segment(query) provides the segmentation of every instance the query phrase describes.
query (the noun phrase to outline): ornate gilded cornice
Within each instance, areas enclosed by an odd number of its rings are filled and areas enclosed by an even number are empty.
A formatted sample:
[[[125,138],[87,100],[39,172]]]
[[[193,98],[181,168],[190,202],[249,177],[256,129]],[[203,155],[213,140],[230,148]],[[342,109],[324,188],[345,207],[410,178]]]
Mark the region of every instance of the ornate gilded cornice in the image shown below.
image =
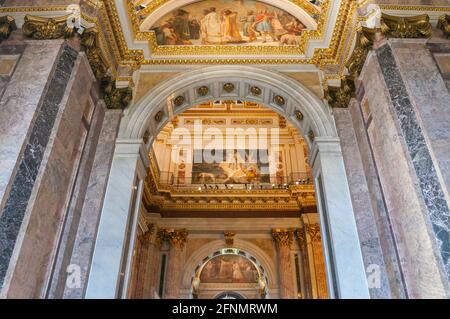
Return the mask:
[[[330,106],[334,108],[344,108],[348,107],[350,100],[355,94],[355,86],[353,77],[349,76],[341,80],[341,86],[337,87],[329,86],[325,92],[325,96]]]
[[[437,27],[442,30],[445,36],[450,37],[450,15],[448,14],[447,14],[440,16],[440,17],[438,21]]]
[[[184,246],[187,240],[188,232],[186,229],[169,229],[163,228],[158,231],[158,237],[162,240],[166,240],[170,243],[171,247],[176,248],[182,249]]]
[[[7,15],[5,16],[0,17],[0,41],[4,40],[4,39],[8,38],[11,32],[17,29],[14,18],[10,16]]]
[[[320,242],[321,240],[321,238],[320,227],[318,223],[313,223],[315,224],[306,224],[306,230],[310,237],[312,242]]]
[[[429,21],[429,16],[425,14],[415,16],[405,17],[401,17],[393,16],[383,13],[381,19],[381,31],[386,37],[391,38],[427,38],[431,37],[432,31],[432,27]]]
[[[285,229],[273,229],[272,232],[272,236],[275,242],[280,246],[290,246],[292,242],[293,238],[294,231],[293,230]]]
[[[348,60],[345,65],[348,71],[352,76],[357,77],[360,73],[362,69],[366,59],[367,55],[373,46],[376,31],[377,30],[363,27],[357,34],[355,42],[355,46],[351,56]]]
[[[26,36],[31,38],[40,40],[47,39],[51,39],[66,38],[71,37],[74,33],[76,29],[72,26],[68,25],[67,22],[71,15],[66,15],[59,17],[52,18],[48,18],[30,15],[27,14],[24,19],[24,23],[22,27],[22,31]]]
[[[109,109],[125,109],[132,100],[132,91],[130,87],[122,88],[117,88],[114,80],[108,77],[102,79],[101,87],[102,87],[103,98],[106,104]]]

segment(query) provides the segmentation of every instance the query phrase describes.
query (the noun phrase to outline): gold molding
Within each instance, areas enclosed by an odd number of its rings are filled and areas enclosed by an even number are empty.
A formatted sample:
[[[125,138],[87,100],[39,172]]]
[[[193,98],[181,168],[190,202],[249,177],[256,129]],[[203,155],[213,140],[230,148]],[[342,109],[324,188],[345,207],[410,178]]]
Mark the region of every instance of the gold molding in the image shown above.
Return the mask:
[[[449,14],[445,14],[445,15],[440,16],[438,22],[437,27],[442,30],[445,36],[450,37],[450,16]]]
[[[8,38],[12,31],[16,30],[17,29],[14,18],[8,15],[0,17],[0,41],[1,41]]]
[[[432,27],[429,21],[429,16],[426,14],[408,17],[402,17],[394,16],[383,13],[381,19],[381,32],[389,38],[427,38],[431,37],[432,33]]]
[[[24,19],[24,23],[22,27],[22,31],[25,36],[35,39],[41,40],[46,39],[50,39],[67,38],[72,36],[75,32],[75,28],[71,26],[67,25],[67,20],[72,15],[66,15],[58,17],[51,18],[35,16],[27,14]]]

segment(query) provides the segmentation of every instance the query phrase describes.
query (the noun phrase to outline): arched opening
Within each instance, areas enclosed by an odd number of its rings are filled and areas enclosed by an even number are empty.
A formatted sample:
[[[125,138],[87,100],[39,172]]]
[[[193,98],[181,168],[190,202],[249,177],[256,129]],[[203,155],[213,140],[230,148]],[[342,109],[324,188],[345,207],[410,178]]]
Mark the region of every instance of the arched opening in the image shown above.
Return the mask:
[[[306,261],[303,255],[292,253],[292,240],[298,248],[306,230],[300,217],[304,211],[302,204],[307,198],[299,184],[312,189],[317,203],[317,225],[307,235],[312,246],[313,237],[324,242],[316,245],[324,259],[323,272],[326,277],[328,297],[368,297],[368,291],[355,223],[339,144],[333,120],[327,107],[313,94],[297,82],[277,73],[256,68],[227,66],[229,67],[210,67],[184,73],[157,86],[127,110],[121,124],[100,223],[86,297],[97,297],[108,289],[111,297],[129,297],[137,275],[131,271],[136,263],[136,246],[145,245],[142,236],[149,236],[162,247],[156,273],[160,275],[159,286],[154,288],[153,296],[171,298],[186,296],[187,292],[180,289],[180,268],[185,257],[186,243],[194,236],[201,237],[200,230],[189,231],[189,221],[180,217],[180,206],[194,211],[191,217],[202,218],[211,207],[222,213],[233,208],[235,217],[243,218],[242,209],[259,209],[259,217],[265,211],[283,211],[287,206],[292,222],[277,223],[283,219],[271,214],[271,226],[266,225],[265,236],[276,251],[274,257],[282,261],[278,267],[278,287],[272,287],[277,297],[290,298],[313,297],[310,289],[301,284],[301,277],[305,278]],[[179,170],[169,177],[162,178],[161,170],[152,166],[152,147],[167,124],[185,112],[216,101],[222,105],[258,105],[285,120],[303,138],[311,171],[300,178],[293,169],[279,180],[259,164],[240,167],[240,177],[226,173],[229,168],[218,163],[211,171],[196,170],[191,167],[191,176],[184,175],[182,181]],[[154,198],[152,204],[146,207],[147,212],[170,201],[162,210],[172,219],[170,223],[164,221],[153,230],[155,223],[149,223],[142,219],[141,196]],[[243,148],[234,148],[230,154],[236,159],[239,151],[245,162],[256,149],[247,145]],[[227,234],[240,227],[233,225],[215,229],[214,236],[227,240]],[[237,236],[245,236],[245,229],[240,228]],[[168,187],[162,189],[160,183],[164,178]],[[288,160],[298,160],[296,153]],[[179,185],[190,186],[180,191]],[[274,154],[266,148],[265,155]],[[106,271],[105,258],[110,261]],[[150,213],[158,214],[158,208]],[[195,157],[191,153],[187,158]],[[285,284],[294,281],[291,286]]]
[[[202,259],[202,263],[197,266],[191,280],[191,296],[196,299],[265,299],[268,293],[268,281],[265,269],[257,259],[244,251],[234,248],[224,248],[209,255]]]

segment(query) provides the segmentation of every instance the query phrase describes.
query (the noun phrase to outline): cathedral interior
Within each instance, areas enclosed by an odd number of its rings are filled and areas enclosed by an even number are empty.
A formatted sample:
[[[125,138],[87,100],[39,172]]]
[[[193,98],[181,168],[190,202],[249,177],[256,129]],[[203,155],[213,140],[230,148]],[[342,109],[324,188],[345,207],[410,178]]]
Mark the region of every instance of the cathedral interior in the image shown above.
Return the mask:
[[[0,0],[0,299],[450,299],[450,3],[445,0]]]

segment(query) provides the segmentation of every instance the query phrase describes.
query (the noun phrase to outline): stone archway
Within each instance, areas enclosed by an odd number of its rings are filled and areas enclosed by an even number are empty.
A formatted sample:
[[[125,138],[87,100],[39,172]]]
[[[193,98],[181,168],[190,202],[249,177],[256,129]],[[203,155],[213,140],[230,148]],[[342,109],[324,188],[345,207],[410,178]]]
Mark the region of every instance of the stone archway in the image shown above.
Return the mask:
[[[263,250],[257,246],[247,241],[239,239],[235,239],[234,242],[233,247],[241,250],[256,258],[260,262],[264,269],[267,277],[268,287],[269,293],[273,292],[276,288],[275,284],[277,281],[276,266]],[[195,272],[196,266],[203,263],[204,258],[213,252],[221,249],[226,248],[222,240],[215,240],[203,246],[194,253],[185,263],[181,286],[184,291],[188,291],[191,286],[191,280]]]
[[[184,73],[155,87],[125,112],[120,128],[104,201],[86,293],[86,298],[107,298],[124,297],[130,270],[131,257],[140,199],[142,194],[143,183],[148,165],[148,149],[156,135],[171,117],[203,101],[215,99],[238,99],[258,102],[282,115],[288,120],[305,136],[311,150],[310,162],[315,180],[318,208],[320,216],[329,294],[332,298],[368,298],[369,294],[367,282],[342,154],[333,118],[327,105],[299,83],[278,73],[253,67],[235,66],[212,66]],[[200,95],[196,88],[207,86],[207,93]],[[233,90],[223,90],[224,83],[233,83]],[[252,87],[259,87],[260,94],[252,94]],[[174,103],[174,99],[182,95],[182,103]],[[125,278],[121,278],[120,273],[125,274]]]

